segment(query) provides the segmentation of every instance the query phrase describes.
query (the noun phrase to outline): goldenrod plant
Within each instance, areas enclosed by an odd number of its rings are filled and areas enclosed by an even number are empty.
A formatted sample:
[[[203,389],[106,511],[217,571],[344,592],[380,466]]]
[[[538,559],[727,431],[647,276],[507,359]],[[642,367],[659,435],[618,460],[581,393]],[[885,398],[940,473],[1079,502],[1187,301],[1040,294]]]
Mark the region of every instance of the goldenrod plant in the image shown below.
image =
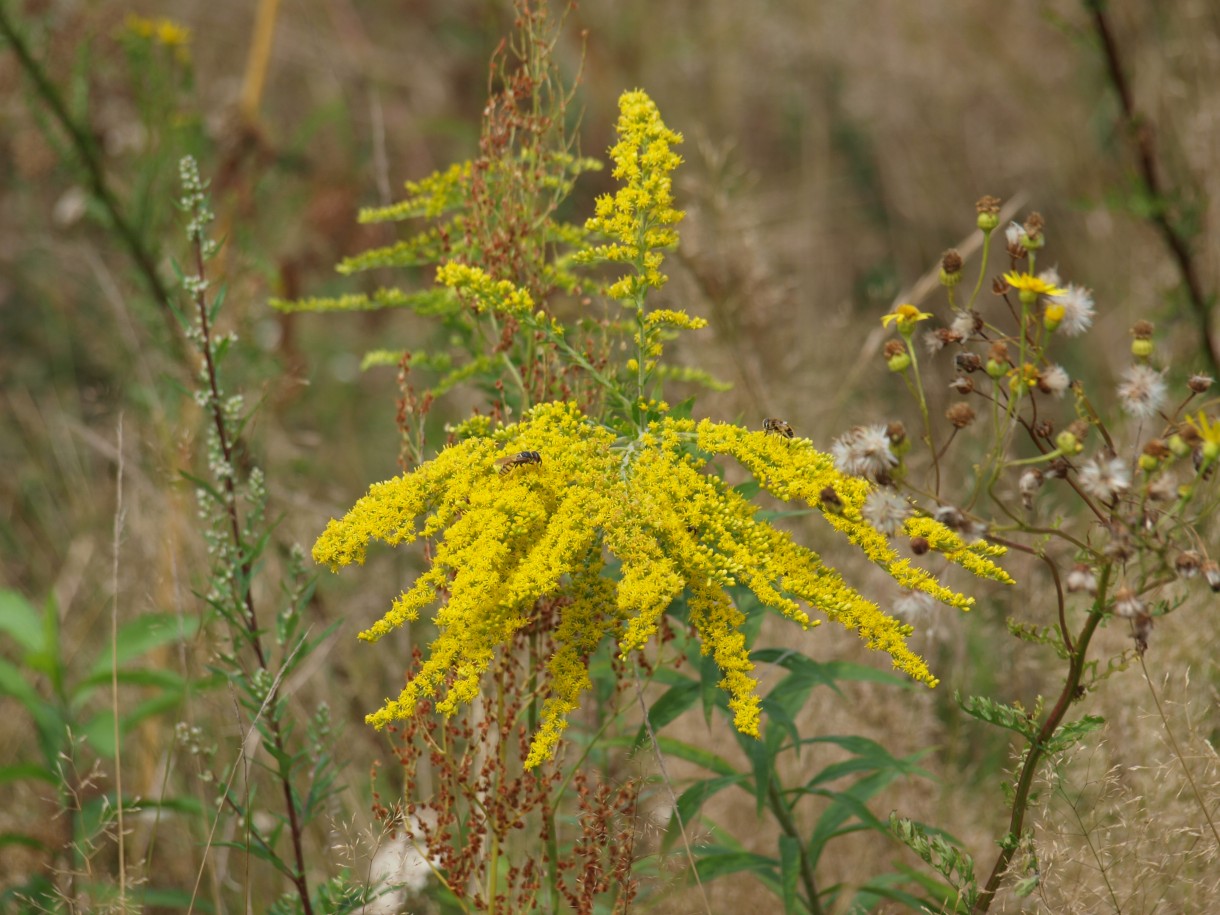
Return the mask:
[[[901,585],[965,610],[973,603],[907,559],[864,514],[873,484],[835,469],[832,458],[806,440],[672,414],[658,375],[666,338],[674,329],[697,330],[706,323],[674,309],[649,309],[648,296],[665,285],[664,257],[678,241],[671,181],[681,137],[666,126],[648,94],[637,90],[622,95],[612,173],[622,187],[601,199],[585,228],[598,242],[576,250],[573,262],[626,267],[602,292],[628,313],[626,359],[597,367],[569,343],[569,330],[516,276],[494,276],[478,265],[448,261],[437,270],[437,282],[453,291],[457,306],[510,323],[548,347],[562,363],[586,372],[602,395],[601,415],[588,415],[572,401],[535,404],[517,423],[484,426],[399,478],[373,486],[345,517],[332,522],[314,546],[314,559],[334,569],[363,561],[371,539],[395,545],[422,538],[438,542],[428,568],[362,638],[373,642],[436,603],[439,634],[424,665],[400,695],[367,718],[375,726],[412,715],[445,684],[448,693],[436,708],[445,714],[474,699],[494,653],[530,622],[539,599],[571,597],[554,634],[557,648],[547,663],[549,696],[526,765],[533,767],[550,757],[587,684],[586,659],[605,638],[615,639],[623,656],[643,648],[657,632],[660,616],[684,592],[704,649],[721,667],[739,730],[757,736],[759,712],[742,615],[724,589],[739,583],[804,629],[816,625],[804,607],[823,613],[891,656],[893,665],[933,687],[937,678],[904,641],[912,628],[888,616],[790,535],[757,518],[758,508],[706,467],[715,456],[734,457],[769,493],[813,507]],[[965,540],[926,515],[903,521],[941,555],[983,577],[1012,582],[992,558],[1004,550],[979,538]],[[525,368],[508,363],[505,373],[519,384]]]

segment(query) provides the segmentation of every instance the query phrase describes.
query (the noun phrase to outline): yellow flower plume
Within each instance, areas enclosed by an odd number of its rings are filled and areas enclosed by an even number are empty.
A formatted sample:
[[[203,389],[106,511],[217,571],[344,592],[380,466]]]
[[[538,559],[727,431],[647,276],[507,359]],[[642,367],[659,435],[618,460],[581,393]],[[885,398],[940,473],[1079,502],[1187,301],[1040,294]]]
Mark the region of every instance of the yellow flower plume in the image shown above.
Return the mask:
[[[588,657],[605,638],[614,638],[623,656],[648,644],[673,601],[685,593],[691,624],[718,666],[738,730],[757,736],[760,708],[740,611],[725,590],[737,584],[804,629],[818,624],[806,613],[809,606],[860,635],[870,647],[889,653],[895,666],[932,687],[938,681],[904,641],[911,628],[886,615],[788,534],[757,518],[757,507],[704,468],[711,454],[729,454],[749,469],[763,486],[781,499],[799,499],[820,508],[822,489],[833,486],[842,507],[825,518],[904,587],[917,589],[964,610],[971,602],[896,555],[886,536],[865,523],[860,512],[871,484],[836,471],[830,458],[803,440],[788,440],[723,424],[666,417],[629,442],[587,419],[572,403],[538,405],[514,426],[451,446],[413,472],[374,486],[342,519],[332,520],[313,548],[315,560],[332,568],[363,562],[370,539],[394,545],[425,537],[437,541],[430,567],[361,638],[374,641],[438,603],[434,618],[439,633],[424,664],[403,691],[366,719],[377,728],[410,714],[449,684],[436,709],[450,714],[474,698],[495,651],[532,622],[540,598],[559,599],[541,721],[526,764],[533,767],[553,755],[571,713],[589,686]],[[969,544],[934,520],[912,519],[907,530],[922,535],[947,558],[977,575],[1008,581],[1007,574],[990,560],[1001,550],[986,543]],[[536,452],[541,460],[498,465],[520,452]]]
[[[608,237],[611,241],[579,254],[576,260],[586,262],[606,261],[633,265],[636,271],[619,279],[607,292],[611,298],[633,301],[651,287],[660,288],[668,279],[660,270],[663,259],[662,251],[677,246],[677,233],[674,228],[685,215],[674,208],[671,174],[683,160],[671,149],[682,142],[682,136],[666,127],[655,104],[644,91],[624,92],[619,101],[620,115],[616,125],[617,143],[609,152],[614,165],[612,175],[621,185],[615,194],[598,197],[595,206],[595,215],[585,223],[588,230]]]

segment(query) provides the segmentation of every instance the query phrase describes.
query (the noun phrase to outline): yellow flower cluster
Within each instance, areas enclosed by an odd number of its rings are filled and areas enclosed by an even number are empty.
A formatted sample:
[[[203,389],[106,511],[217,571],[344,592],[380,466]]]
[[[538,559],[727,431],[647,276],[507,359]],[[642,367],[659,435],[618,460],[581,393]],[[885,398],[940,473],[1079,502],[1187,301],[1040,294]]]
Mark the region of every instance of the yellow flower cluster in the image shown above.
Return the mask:
[[[932,576],[898,559],[885,536],[866,524],[859,513],[870,484],[842,474],[805,440],[789,440],[728,425],[664,417],[630,442],[587,419],[572,403],[539,404],[518,424],[453,445],[411,473],[375,486],[340,520],[333,519],[314,547],[314,559],[333,568],[363,562],[370,539],[394,545],[424,538],[437,540],[431,566],[362,637],[373,642],[435,603],[438,634],[420,671],[400,694],[366,719],[376,727],[413,714],[418,704],[450,684],[437,709],[448,714],[474,698],[494,652],[530,623],[539,599],[562,597],[547,678],[549,693],[527,763],[533,767],[551,756],[581,695],[590,686],[586,659],[606,637],[616,638],[621,654],[640,649],[656,634],[665,610],[685,592],[691,624],[720,668],[737,729],[757,736],[760,706],[742,626],[745,618],[724,590],[737,584],[749,588],[759,600],[805,628],[815,625],[799,601],[860,634],[870,647],[890,653],[895,665],[929,686],[937,683],[925,663],[904,644],[911,628],[884,614],[790,536],[756,517],[756,507],[717,477],[702,472],[709,453],[732,454],[777,496],[822,505],[817,493],[831,485],[841,498],[842,510],[825,516],[900,583],[964,609],[971,601],[941,586]],[[907,523],[949,558],[978,575],[1009,580],[989,559],[996,547],[966,543],[938,523],[921,519]]]
[[[189,55],[188,47],[191,41],[191,30],[185,26],[168,18],[152,19],[129,13],[125,22],[125,27],[128,32],[142,39],[155,42],[174,51],[181,60],[185,61]]]
[[[612,298],[635,301],[650,287],[660,288],[668,279],[660,270],[663,259],[662,251],[677,244],[676,225],[685,215],[674,208],[671,174],[683,160],[670,148],[682,142],[682,136],[665,126],[654,102],[641,90],[623,93],[619,101],[620,115],[615,127],[618,141],[609,153],[614,165],[612,175],[622,184],[617,193],[597,198],[594,216],[587,221],[585,228],[613,239],[611,243],[597,246],[578,256],[584,262],[605,261],[633,265],[637,271],[619,279],[607,292]]]
[[[487,310],[520,316],[533,314],[534,302],[529,292],[506,280],[496,280],[480,268],[454,262],[446,262],[437,269],[436,282],[453,289],[472,302],[477,311]]]

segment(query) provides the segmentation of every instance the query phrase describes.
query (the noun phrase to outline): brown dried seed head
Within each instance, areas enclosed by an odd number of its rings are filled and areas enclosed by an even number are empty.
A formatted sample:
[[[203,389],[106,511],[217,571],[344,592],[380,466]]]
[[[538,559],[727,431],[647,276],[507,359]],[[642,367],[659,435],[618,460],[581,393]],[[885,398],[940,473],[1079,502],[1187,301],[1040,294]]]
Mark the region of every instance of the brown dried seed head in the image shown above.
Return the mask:
[[[928,540],[921,536],[913,536],[910,541],[910,546],[913,553],[918,556],[922,556],[928,552],[930,548],[930,544]]]
[[[980,214],[985,213],[995,215],[999,213],[1002,203],[1001,199],[989,195],[985,195],[976,202],[976,211]]]
[[[963,372],[972,373],[981,369],[983,364],[981,356],[973,352],[962,352],[955,355],[955,365],[958,370]]]
[[[998,276],[993,279],[991,288],[994,295],[1001,296],[1006,294],[1009,288],[1006,280],[1002,276]],[[1017,258],[1018,254],[1014,254],[1012,245],[1009,249],[1009,255]],[[1017,247],[1023,252],[1025,250],[1018,245]]]
[[[1175,569],[1178,575],[1184,579],[1195,578],[1199,573],[1204,565],[1202,554],[1195,550],[1188,550],[1179,554],[1175,560]]]
[[[989,354],[991,360],[1002,363],[1009,361],[1009,357],[1007,344],[1003,341],[997,341],[992,344]]]
[[[902,444],[906,438],[905,426],[899,420],[888,424],[886,428],[886,434],[892,445],[896,446]]]
[[[1033,426],[1033,431],[1035,435],[1041,438],[1049,440],[1053,437],[1055,429],[1054,424],[1051,420],[1043,418],[1036,421]]]
[[[1142,601],[1134,590],[1128,587],[1122,587],[1115,592],[1114,597],[1115,602],[1114,611],[1115,615],[1125,618],[1135,618],[1144,612]]]
[[[957,429],[963,429],[971,425],[975,419],[975,410],[968,404],[961,401],[950,406],[947,410],[945,415],[949,422]]]
[[[941,268],[948,274],[955,274],[960,272],[963,268],[963,259],[960,253],[955,249],[949,249],[942,257]]]
[[[905,355],[906,349],[904,342],[900,340],[890,340],[885,345],[883,349],[883,356],[887,361],[895,356]]]
[[[1030,213],[1023,226],[1027,235],[1031,240],[1036,239],[1040,236],[1045,225],[1045,221],[1040,213],[1035,211]]]
[[[1196,373],[1189,378],[1188,383],[1188,387],[1193,393],[1200,394],[1206,392],[1211,386],[1214,380],[1211,376],[1203,373]]]
[[[950,382],[949,387],[956,392],[964,395],[973,392],[974,388],[974,382],[970,377],[959,375]]]
[[[1150,339],[1154,332],[1154,327],[1153,323],[1142,319],[1135,322],[1131,329],[1132,336],[1137,339]]]
[[[1087,421],[1078,418],[1069,425],[1067,431],[1074,435],[1078,441],[1085,441],[1091,427]]]
[[[1166,443],[1160,439],[1151,439],[1144,445],[1142,450],[1143,454],[1158,460],[1162,460],[1170,456],[1170,451]]]

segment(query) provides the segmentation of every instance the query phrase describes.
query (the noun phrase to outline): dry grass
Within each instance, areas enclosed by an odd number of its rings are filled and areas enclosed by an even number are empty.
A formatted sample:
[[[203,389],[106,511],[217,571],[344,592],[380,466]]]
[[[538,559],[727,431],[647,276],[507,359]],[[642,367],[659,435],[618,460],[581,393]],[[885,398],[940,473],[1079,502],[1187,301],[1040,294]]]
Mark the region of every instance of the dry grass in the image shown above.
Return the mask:
[[[1052,255],[1065,275],[1096,289],[1098,334],[1070,367],[1074,374],[1108,380],[1125,360],[1127,327],[1138,316],[1158,321],[1183,372],[1197,365],[1193,328],[1170,294],[1177,279],[1158,237],[1128,211],[1104,205],[1124,189],[1132,164],[1079,4],[997,5],[860,3],[622,3],[584,5],[571,24],[589,30],[584,69],[585,151],[606,149],[614,102],[622,88],[645,86],[688,141],[681,192],[689,202],[681,266],[666,295],[713,322],[714,344],[687,355],[737,386],[701,403],[723,417],[781,415],[822,445],[851,424],[899,415],[898,388],[865,345],[880,313],[969,229],[977,196],[1023,194],[1048,217]],[[350,380],[351,354],[405,332],[388,317],[271,319],[261,304],[288,282],[303,293],[325,288],[333,261],[364,244],[353,210],[471,150],[485,87],[485,58],[506,22],[499,4],[469,1],[385,7],[303,0],[282,9],[261,127],[268,152],[249,158],[220,192],[232,235],[230,319],[248,341],[249,395],[267,398],[252,438],[269,475],[287,536],[305,543],[369,481],[394,473],[393,380],[388,373]],[[163,383],[181,375],[155,343],[154,323],[137,313],[131,278],[103,232],[52,216],[76,180],[36,129],[13,58],[0,49],[0,155],[8,166],[0,188],[0,311],[2,315],[0,580],[38,601],[56,594],[69,664],[86,657],[107,625],[116,414],[126,412],[127,513],[118,587],[121,616],[161,609],[195,615],[202,564],[193,503],[177,475],[196,446],[198,419]],[[1032,898],[1003,900],[1007,911],[1147,913],[1220,910],[1217,853],[1138,669],[1108,681],[1088,701],[1110,721],[1104,741],[1079,750],[1046,785],[1038,822],[1043,882]],[[1220,216],[1220,13],[1206,0],[1157,4],[1111,3],[1140,108],[1154,121],[1166,178],[1183,188],[1206,234]],[[863,733],[902,753],[933,744],[946,779],[939,791],[901,785],[877,806],[947,826],[988,866],[1002,822],[994,754],[952,721],[943,696],[855,687],[806,711],[806,726],[820,733]],[[411,575],[411,560],[382,555],[358,582],[327,579],[313,608],[317,625],[346,620],[307,678],[293,684],[303,709],[325,696],[342,722],[353,774],[382,752],[359,720],[400,677],[406,637],[373,653],[350,638]],[[1216,641],[1200,607],[1188,607],[1158,627],[1148,662],[1174,732],[1214,818],[1220,786],[1215,750]],[[920,647],[938,662],[948,689],[971,689],[978,669],[998,671],[1001,699],[1052,691],[1041,662],[1001,633],[1002,603],[988,602],[975,615],[944,620],[939,640]],[[239,145],[231,113],[244,63],[240,40],[250,5],[224,0],[161,5],[193,28],[199,102],[218,151]],[[173,758],[172,722],[156,720],[127,751],[128,790],[146,797],[189,790],[190,780]],[[76,48],[106,41],[125,8],[105,3],[50,17],[52,72],[67,77]],[[120,173],[141,155],[119,143],[137,118],[118,70],[101,68],[89,112]],[[158,881],[190,886],[197,866],[191,841],[162,822],[154,849],[136,827],[135,849],[152,849]],[[857,881],[899,853],[875,836],[861,835],[825,864],[825,882]],[[57,842],[46,799],[24,789],[8,798],[0,828],[38,829]],[[727,800],[713,813],[761,850],[774,842],[748,800]],[[225,747],[235,739],[228,697],[201,697],[186,712]],[[0,720],[0,764],[30,757],[28,722],[9,715]],[[853,638],[818,630],[803,647],[816,657],[864,658]],[[368,823],[362,779],[353,777],[335,812],[337,821]],[[213,647],[202,641],[156,659],[170,669],[201,671]],[[1220,289],[1220,248],[1202,235],[1197,254],[1205,288]],[[757,902],[757,888],[745,880],[716,890],[714,911]],[[26,851],[0,850],[0,887],[37,864]],[[574,37],[562,51],[574,70],[580,53]],[[312,140],[293,139],[319,111]],[[1098,652],[1126,644],[1120,632]],[[319,850],[337,839],[314,834]]]

